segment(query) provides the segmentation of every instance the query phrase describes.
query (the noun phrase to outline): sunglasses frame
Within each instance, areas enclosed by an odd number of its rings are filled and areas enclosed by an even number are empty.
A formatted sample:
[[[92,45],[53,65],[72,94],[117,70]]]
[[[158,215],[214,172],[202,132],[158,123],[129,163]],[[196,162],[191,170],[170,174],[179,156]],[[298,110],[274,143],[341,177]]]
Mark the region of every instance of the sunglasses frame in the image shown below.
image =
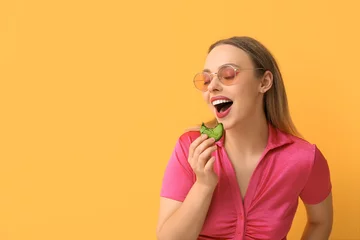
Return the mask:
[[[207,86],[206,89],[201,89],[196,86],[196,82],[199,82],[199,80],[195,80],[196,77],[200,74],[207,74],[211,77],[210,78],[209,84],[210,84],[214,77],[214,75],[219,76],[219,72],[223,69],[227,67],[231,67],[234,70],[235,74],[234,78],[232,79],[235,79],[238,74],[236,74],[241,72],[239,71],[246,70],[266,70],[263,68],[241,68],[237,66],[235,66],[231,64],[227,64],[220,66],[217,72],[210,72],[206,71],[200,72],[196,74],[195,75],[193,79],[193,83],[196,89],[205,92],[207,91]],[[220,78],[218,78],[221,83],[222,84],[226,86],[230,86],[234,84],[236,84],[236,82],[235,82],[231,84],[226,84],[223,82],[223,78],[221,75]]]

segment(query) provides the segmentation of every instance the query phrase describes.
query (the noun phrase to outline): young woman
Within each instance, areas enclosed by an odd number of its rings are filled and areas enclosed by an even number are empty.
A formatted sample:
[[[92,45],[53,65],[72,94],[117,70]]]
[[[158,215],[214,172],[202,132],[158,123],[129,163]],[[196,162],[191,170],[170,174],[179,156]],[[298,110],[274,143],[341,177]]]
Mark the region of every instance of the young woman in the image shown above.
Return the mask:
[[[198,128],[186,131],[179,137],[164,174],[161,196],[157,236],[159,240],[200,240],[211,239],[244,240],[256,239],[281,240],[286,239],[298,206],[298,200],[301,199],[306,208],[308,218],[302,238],[310,240],[324,240],[329,238],[332,229],[333,215],[330,172],[326,159],[316,145],[304,140],[297,131],[290,117],[284,83],[278,66],[274,58],[264,45],[251,37],[234,37],[220,40],[210,46],[203,71],[195,75],[194,83],[215,116],[215,120],[205,124],[209,127],[213,127],[218,123],[222,123],[225,130],[219,142],[200,133]]]

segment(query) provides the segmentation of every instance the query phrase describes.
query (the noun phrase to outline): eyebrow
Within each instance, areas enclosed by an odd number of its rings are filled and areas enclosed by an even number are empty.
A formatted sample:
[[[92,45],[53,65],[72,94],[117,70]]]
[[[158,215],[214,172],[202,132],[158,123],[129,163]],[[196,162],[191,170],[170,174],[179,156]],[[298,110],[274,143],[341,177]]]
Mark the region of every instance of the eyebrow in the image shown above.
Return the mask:
[[[239,68],[240,68],[240,66],[236,64],[232,63],[227,63],[220,65],[218,68],[218,69],[222,67],[222,66],[229,65]],[[210,69],[203,69],[203,72],[211,72]]]

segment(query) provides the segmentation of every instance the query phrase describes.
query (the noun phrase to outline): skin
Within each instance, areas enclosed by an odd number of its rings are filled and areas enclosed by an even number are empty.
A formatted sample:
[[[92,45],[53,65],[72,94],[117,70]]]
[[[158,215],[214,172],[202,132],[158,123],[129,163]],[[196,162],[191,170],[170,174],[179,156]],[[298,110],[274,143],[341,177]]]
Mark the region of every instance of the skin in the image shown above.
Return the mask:
[[[242,194],[245,195],[251,174],[256,165],[259,158],[267,144],[268,134],[268,128],[263,106],[263,96],[273,85],[273,74],[267,70],[261,77],[257,77],[254,70],[246,70],[237,75],[238,83],[230,86],[224,86],[215,75],[209,86],[207,92],[202,93],[204,100],[215,114],[215,109],[211,103],[211,97],[220,95],[230,98],[233,102],[230,113],[224,118],[217,120],[225,125],[226,135],[225,147],[240,177],[238,179]],[[188,162],[195,172],[197,179],[184,202],[179,202],[171,199],[161,198],[158,224],[157,229],[157,236],[159,240],[166,240],[187,239],[196,240],[204,223],[213,192],[218,182],[218,178],[213,169],[215,159],[211,157],[211,153],[216,150],[213,139],[202,135],[190,145]],[[308,221],[301,240],[309,240],[313,239],[322,240],[328,239],[331,231],[332,221],[332,198],[331,193],[325,201],[315,205],[305,205],[308,217]],[[249,56],[242,50],[230,45],[220,45],[213,49],[206,58],[204,68],[212,72],[217,72],[218,68],[224,64],[234,64],[242,68],[255,68]]]
[[[227,135],[226,146],[228,151],[236,153],[238,159],[243,159],[244,155],[256,154],[263,151],[266,145],[268,136],[267,130],[267,123],[262,103],[264,93],[271,88],[273,81],[272,73],[268,71],[260,78],[256,78],[254,70],[239,71],[241,72],[237,75],[238,81],[237,85],[225,86],[215,76],[208,86],[208,91],[202,93],[204,100],[216,117],[216,109],[211,103],[211,97],[218,96],[224,96],[231,99],[233,102],[230,113],[224,118],[217,120],[223,123]],[[241,68],[248,69],[253,69],[254,66],[250,58],[245,52],[240,49],[230,45],[220,45],[211,51],[206,58],[204,68],[216,73],[218,68],[225,64],[232,64]],[[240,144],[243,148],[237,148]]]

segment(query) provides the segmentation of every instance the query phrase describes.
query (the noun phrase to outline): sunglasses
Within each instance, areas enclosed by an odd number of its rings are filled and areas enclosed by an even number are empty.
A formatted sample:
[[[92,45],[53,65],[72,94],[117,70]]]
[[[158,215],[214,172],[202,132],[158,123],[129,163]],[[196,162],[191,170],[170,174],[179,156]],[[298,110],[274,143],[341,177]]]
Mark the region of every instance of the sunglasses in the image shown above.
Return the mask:
[[[240,72],[240,71],[247,70],[251,70],[264,69],[262,68],[239,68],[232,65],[224,65],[219,68],[219,69],[217,73],[212,73],[208,71],[204,71],[196,74],[194,77],[193,82],[196,88],[201,91],[205,92],[208,90],[208,86],[213,79],[214,75],[218,75],[217,76],[220,82],[226,86],[229,86],[235,84],[239,81],[239,77],[238,79],[237,76]]]

